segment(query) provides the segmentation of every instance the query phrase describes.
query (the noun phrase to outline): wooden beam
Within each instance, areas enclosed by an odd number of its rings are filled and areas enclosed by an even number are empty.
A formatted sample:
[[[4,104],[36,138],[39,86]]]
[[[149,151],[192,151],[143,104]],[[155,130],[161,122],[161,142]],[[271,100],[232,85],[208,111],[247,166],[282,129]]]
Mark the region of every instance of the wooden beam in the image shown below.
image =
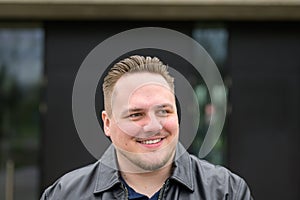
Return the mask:
[[[20,19],[55,20],[99,20],[104,19],[153,20],[290,20],[300,20],[300,0],[287,0],[283,1],[275,0],[267,0],[263,1],[255,0],[174,0],[139,0],[51,0],[0,0],[0,19]]]

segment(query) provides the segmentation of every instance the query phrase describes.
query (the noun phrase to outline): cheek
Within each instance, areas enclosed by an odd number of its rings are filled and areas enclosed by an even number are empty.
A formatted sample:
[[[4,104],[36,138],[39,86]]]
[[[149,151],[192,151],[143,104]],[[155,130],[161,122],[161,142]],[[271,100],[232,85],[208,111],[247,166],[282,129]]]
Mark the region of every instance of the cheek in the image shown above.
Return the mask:
[[[175,117],[172,117],[165,121],[164,122],[163,126],[167,131],[172,133],[173,134],[177,134],[179,130],[178,118],[174,116]]]
[[[113,143],[117,144],[122,143],[122,145],[126,145],[126,146],[128,145],[128,141],[132,139],[132,136],[126,132],[117,125],[113,125],[115,126],[111,127],[110,132],[111,138]]]
[[[138,123],[132,122],[121,122],[117,124],[119,131],[126,135],[126,136],[131,137],[135,137],[141,133],[142,129],[142,128]]]
[[[110,129],[111,133],[111,139],[113,144],[118,148],[126,151],[130,151],[131,147],[133,146],[132,143],[132,137],[125,133],[121,130],[120,130],[118,126]]]

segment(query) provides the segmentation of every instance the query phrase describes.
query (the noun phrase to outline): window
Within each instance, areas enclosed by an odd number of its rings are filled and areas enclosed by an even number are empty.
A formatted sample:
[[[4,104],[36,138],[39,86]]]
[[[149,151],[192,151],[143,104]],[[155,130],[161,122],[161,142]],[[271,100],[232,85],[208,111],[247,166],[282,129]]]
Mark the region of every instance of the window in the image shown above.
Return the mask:
[[[193,38],[200,43],[209,54],[212,58],[216,64],[222,76],[223,80],[226,80],[226,74],[225,63],[227,56],[227,51],[228,33],[226,29],[222,25],[206,24],[197,24],[194,29],[192,33]],[[189,150],[192,154],[197,155],[199,154],[199,151],[205,137],[212,113],[214,111],[214,107],[211,105],[210,98],[206,85],[202,79],[198,79],[194,78],[194,80],[197,80],[193,87],[196,93],[198,100],[200,112],[200,118],[198,131],[196,136]],[[226,122],[222,132],[222,133],[216,144],[213,149],[205,158],[207,160],[215,164],[225,164],[226,160]],[[216,95],[216,99],[218,99],[218,88],[216,87],[213,91],[211,95]]]
[[[39,114],[40,90],[42,81],[43,67],[43,36],[43,30],[37,26],[33,26],[9,24],[0,26],[0,199],[6,199],[8,200],[17,199],[27,200],[38,199],[39,191],[39,174],[38,159],[40,135],[39,124]]]

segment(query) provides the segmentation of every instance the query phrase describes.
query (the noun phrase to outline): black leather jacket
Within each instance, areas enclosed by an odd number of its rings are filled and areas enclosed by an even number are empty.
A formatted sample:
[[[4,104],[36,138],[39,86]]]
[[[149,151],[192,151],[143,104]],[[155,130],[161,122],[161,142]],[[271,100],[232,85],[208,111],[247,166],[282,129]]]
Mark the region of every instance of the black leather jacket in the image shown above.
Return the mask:
[[[175,155],[182,155],[177,157],[174,162],[174,169],[172,175],[165,183],[163,187],[160,191],[159,200],[200,200],[204,199],[211,200],[248,200],[252,199],[249,188],[243,179],[223,167],[213,165],[205,161],[199,159],[192,155],[188,154],[182,146],[178,145]],[[86,167],[75,170],[65,175],[56,181],[53,185],[46,189],[40,200],[96,200],[126,200],[128,195],[125,187],[119,179],[119,173],[116,169],[116,158],[113,146],[111,145],[99,161]]]

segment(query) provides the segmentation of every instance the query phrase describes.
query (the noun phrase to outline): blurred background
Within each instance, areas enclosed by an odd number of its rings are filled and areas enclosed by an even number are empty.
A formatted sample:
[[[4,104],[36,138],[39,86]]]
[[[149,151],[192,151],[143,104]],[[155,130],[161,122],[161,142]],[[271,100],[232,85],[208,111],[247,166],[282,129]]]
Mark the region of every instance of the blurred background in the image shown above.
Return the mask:
[[[115,34],[132,28],[152,26],[174,29],[192,37],[204,47],[216,63],[224,81],[228,96],[228,108],[226,122],[221,136],[211,153],[205,158],[213,163],[223,165],[244,178],[250,187],[255,199],[283,199],[296,200],[300,199],[300,56],[300,0],[267,0],[263,1],[253,0],[244,1],[240,0],[160,0],[145,1],[121,0],[112,1],[106,0],[42,0],[14,1],[0,0],[0,199],[9,200],[30,200],[39,199],[42,191],[64,173],[95,161],[82,144],[76,132],[72,114],[72,90],[76,74],[82,62],[91,50],[102,41]],[[188,150],[197,156],[211,116],[215,108],[211,106],[209,94],[200,74],[195,73],[189,63],[181,58],[176,58],[170,52],[142,49],[141,54],[159,54],[162,60],[179,71],[187,78],[194,89],[198,100],[201,116],[197,135]],[[218,96],[218,87],[210,94]],[[99,102],[99,108],[101,110],[103,102]]]

